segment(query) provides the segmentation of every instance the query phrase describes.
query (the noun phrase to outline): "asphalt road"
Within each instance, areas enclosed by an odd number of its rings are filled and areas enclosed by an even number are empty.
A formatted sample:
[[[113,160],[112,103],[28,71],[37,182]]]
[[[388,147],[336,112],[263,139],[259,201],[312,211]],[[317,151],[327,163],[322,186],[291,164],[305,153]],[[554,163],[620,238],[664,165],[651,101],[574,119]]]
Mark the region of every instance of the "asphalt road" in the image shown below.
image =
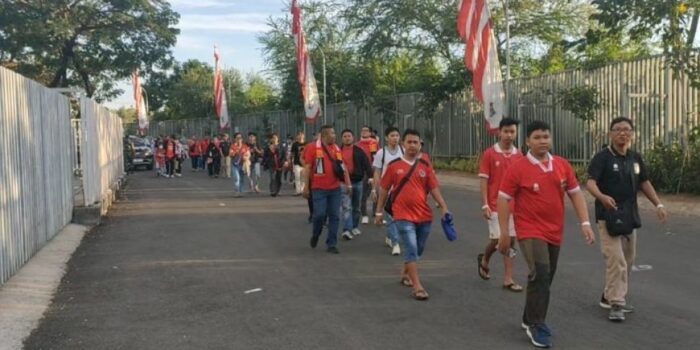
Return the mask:
[[[531,347],[519,325],[525,296],[501,289],[502,263],[492,264],[492,279],[486,283],[477,277],[475,259],[486,243],[486,223],[480,218],[478,194],[455,187],[445,187],[446,200],[455,216],[460,239],[450,244],[436,223],[419,270],[432,299],[426,302],[414,301],[399,283],[400,258],[391,256],[383,243],[383,229],[363,225],[363,235],[352,241],[339,243],[340,255],[326,254],[322,241],[314,251],[307,245],[311,227],[306,222],[306,204],[286,186],[282,197],[274,198],[264,195],[233,199],[230,180],[207,178],[204,174],[186,172],[182,179],[155,178],[150,171],[131,176],[127,188],[102,225],[90,232],[75,253],[48,313],[25,343],[25,349],[481,349],[526,349]],[[553,344],[558,349],[700,349],[700,267],[699,263],[700,231],[694,217],[672,217],[667,228],[657,224],[651,213],[644,213],[638,248],[638,265],[651,265],[651,269],[632,274],[630,301],[637,309],[623,324],[612,324],[597,304],[603,285],[603,260],[598,246],[588,247],[577,230],[577,222],[569,210],[567,231],[554,284],[548,322],[554,331]],[[521,256],[516,263],[516,279],[524,284],[527,273]],[[245,294],[256,287],[263,291]]]

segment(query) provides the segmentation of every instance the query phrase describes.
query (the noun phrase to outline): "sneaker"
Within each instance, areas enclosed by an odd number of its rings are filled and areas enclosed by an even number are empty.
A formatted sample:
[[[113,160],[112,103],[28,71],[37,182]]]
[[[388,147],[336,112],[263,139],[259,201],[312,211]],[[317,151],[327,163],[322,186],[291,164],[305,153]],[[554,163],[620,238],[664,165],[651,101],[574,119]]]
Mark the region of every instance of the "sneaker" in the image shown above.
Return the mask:
[[[393,245],[390,239],[389,238],[385,238],[385,244],[388,246],[386,247],[393,248]]]
[[[401,254],[400,246],[397,244],[393,246],[392,250],[392,254],[393,256],[397,256]]]
[[[180,174],[175,174],[175,176],[179,177],[183,176]]]
[[[339,254],[339,250],[335,247],[328,247],[327,250],[328,253],[335,254]]]
[[[344,231],[341,236],[344,240],[348,241],[353,239],[353,237],[350,231]]]
[[[362,219],[362,224],[368,224],[369,222],[369,217],[367,216],[363,216]]]
[[[351,232],[353,236],[357,236],[361,235],[361,231],[357,228],[354,228]]]
[[[529,338],[531,342],[535,347],[542,348],[548,348],[552,346],[550,337],[545,329],[542,325],[533,325],[535,326],[530,326],[526,329],[526,333]]]
[[[319,236],[316,236],[312,235],[310,242],[310,244],[311,248],[315,248],[317,246],[319,238]]]
[[[625,320],[625,316],[621,305],[617,304],[613,304],[610,309],[609,315],[608,318],[610,321],[617,322],[621,322]]]
[[[607,301],[609,300],[605,299],[604,295],[601,295],[601,299],[599,303],[600,307],[606,309],[611,309],[611,304]],[[634,312],[634,307],[631,305],[627,304],[621,306],[624,313],[630,313]]]
[[[553,333],[552,332],[550,328],[545,324],[541,324],[541,330],[547,335],[551,337]],[[525,323],[526,322],[521,322],[521,327],[523,330],[527,330],[530,326]]]

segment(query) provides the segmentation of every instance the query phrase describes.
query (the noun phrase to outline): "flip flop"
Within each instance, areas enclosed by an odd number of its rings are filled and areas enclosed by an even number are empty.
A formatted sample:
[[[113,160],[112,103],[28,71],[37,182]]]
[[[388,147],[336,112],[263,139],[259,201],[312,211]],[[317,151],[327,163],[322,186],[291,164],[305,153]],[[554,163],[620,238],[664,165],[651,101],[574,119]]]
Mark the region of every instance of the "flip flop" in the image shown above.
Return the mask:
[[[482,265],[484,254],[479,254],[477,258],[478,274],[481,279],[485,280],[489,280],[490,278],[489,272],[489,268]]]
[[[429,299],[429,294],[424,290],[423,289],[416,291],[412,291],[411,296],[415,299],[421,301],[425,301]]]
[[[402,277],[400,281],[400,283],[404,286],[408,287],[412,287],[413,285],[411,280],[407,277]]]
[[[510,283],[502,286],[505,289],[509,291],[518,293],[523,291],[523,287],[513,282]]]

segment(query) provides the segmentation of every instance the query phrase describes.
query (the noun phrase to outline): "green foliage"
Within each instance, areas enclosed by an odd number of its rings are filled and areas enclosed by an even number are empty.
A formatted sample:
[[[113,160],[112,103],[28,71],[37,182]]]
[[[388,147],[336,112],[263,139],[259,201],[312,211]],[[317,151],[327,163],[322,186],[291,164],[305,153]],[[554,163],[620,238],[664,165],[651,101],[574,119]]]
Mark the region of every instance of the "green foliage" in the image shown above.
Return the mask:
[[[122,107],[116,111],[117,116],[119,116],[124,124],[132,124],[136,122],[137,120],[137,116],[136,111],[134,108],[130,108]]]
[[[680,192],[689,193],[700,194],[700,150],[700,128],[696,128],[691,132],[686,149],[679,141],[675,141],[670,144],[665,144],[661,141],[657,141],[652,149],[645,154],[645,158],[649,172],[650,180],[657,190],[664,193],[676,193]]]
[[[475,158],[456,158],[449,160],[440,160],[438,159],[434,160],[433,165],[436,169],[445,170],[457,171],[469,173],[474,174],[478,173],[479,163],[479,159]]]
[[[117,81],[130,77],[132,70],[138,68],[146,75],[155,69],[166,69],[172,60],[171,49],[175,44],[179,30],[174,27],[180,18],[167,1],[159,0],[146,1],[138,0],[111,1],[105,0],[85,1],[63,0],[46,1],[2,0],[0,7],[0,64],[51,87],[82,87],[88,95],[99,100],[112,98],[122,92],[115,85]]]
[[[558,99],[561,104],[563,109],[570,112],[578,119],[585,121],[594,121],[596,112],[601,108],[600,94],[597,88],[593,86],[581,85],[558,91]]]

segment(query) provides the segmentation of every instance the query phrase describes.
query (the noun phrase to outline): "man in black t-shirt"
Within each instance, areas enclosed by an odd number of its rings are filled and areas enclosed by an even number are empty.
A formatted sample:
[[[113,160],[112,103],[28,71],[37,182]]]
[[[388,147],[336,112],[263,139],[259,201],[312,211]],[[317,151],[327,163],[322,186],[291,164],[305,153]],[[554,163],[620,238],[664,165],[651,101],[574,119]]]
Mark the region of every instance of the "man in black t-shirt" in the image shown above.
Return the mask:
[[[306,145],[305,140],[305,135],[303,131],[299,131],[296,136],[295,142],[291,145],[291,160],[293,165],[295,190],[296,195],[301,195],[303,191],[304,182],[302,181],[301,174],[303,167],[302,161],[303,157],[303,152]]]
[[[630,147],[634,132],[633,122],[628,118],[621,117],[613,120],[610,126],[610,145],[597,153],[589,164],[587,186],[589,191],[596,199],[595,204],[596,220],[599,228],[601,249],[606,261],[606,275],[605,288],[599,304],[602,308],[610,309],[608,319],[615,322],[624,322],[625,313],[633,312],[633,308],[625,302],[628,289],[628,280],[636,252],[636,228],[642,227],[637,202],[637,194],[640,190],[657,208],[657,216],[662,223],[666,223],[667,213],[660,201],[648,177],[647,169],[641,155],[631,150]],[[623,232],[616,236],[615,231],[626,230],[617,227],[629,226],[630,233]],[[614,223],[621,226],[608,226]],[[625,221],[629,221],[629,225],[624,225]]]

